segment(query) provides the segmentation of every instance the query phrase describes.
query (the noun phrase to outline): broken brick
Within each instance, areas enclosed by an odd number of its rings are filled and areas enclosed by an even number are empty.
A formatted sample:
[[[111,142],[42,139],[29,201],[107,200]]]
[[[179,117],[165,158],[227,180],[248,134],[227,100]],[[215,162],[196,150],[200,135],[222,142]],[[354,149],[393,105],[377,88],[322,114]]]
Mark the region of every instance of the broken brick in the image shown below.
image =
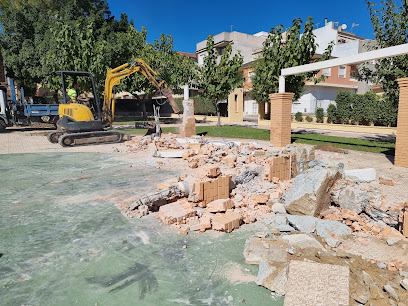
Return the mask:
[[[215,213],[220,212],[224,212],[233,207],[234,207],[234,202],[230,199],[218,199],[207,204],[207,207],[210,212]]]
[[[224,214],[216,214],[216,215],[212,217],[212,228],[215,230],[229,232],[237,228],[239,228],[241,221],[242,217],[240,214],[233,212],[228,212]]]
[[[187,218],[195,216],[196,214],[195,210],[187,203],[182,203],[180,201],[164,205],[159,208],[158,217],[162,220],[164,224],[168,224],[179,223],[185,224],[187,220]]]

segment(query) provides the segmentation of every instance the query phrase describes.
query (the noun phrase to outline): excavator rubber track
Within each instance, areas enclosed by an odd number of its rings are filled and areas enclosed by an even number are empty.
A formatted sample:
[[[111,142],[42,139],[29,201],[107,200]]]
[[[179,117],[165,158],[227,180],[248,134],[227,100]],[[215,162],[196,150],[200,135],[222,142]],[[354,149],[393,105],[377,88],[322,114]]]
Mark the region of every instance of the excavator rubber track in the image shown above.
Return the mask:
[[[59,137],[58,142],[61,146],[68,147],[68,146],[85,145],[95,144],[114,143],[119,143],[124,139],[125,135],[119,132],[113,131],[94,131],[92,132],[86,132],[70,133],[64,134]]]
[[[49,133],[48,132],[47,139],[52,143],[58,143],[59,138],[66,132],[59,130],[56,131],[53,131]]]

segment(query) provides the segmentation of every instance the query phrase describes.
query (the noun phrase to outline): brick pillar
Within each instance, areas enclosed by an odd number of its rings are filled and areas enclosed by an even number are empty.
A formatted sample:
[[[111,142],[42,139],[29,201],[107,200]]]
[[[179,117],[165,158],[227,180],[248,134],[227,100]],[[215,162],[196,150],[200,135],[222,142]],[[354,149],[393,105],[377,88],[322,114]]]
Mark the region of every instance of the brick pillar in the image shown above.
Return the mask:
[[[395,166],[408,167],[408,78],[402,78],[397,80],[399,84],[400,88],[399,105],[398,111],[397,132],[396,142],[395,159]]]
[[[271,121],[270,130],[270,141],[273,146],[278,147],[283,147],[291,143],[291,114],[292,100],[295,93],[277,93],[271,94],[269,96],[271,102],[270,111],[270,123]]]
[[[194,102],[191,98],[190,100],[184,100],[183,103],[183,110],[184,108],[183,115],[183,122],[181,127],[180,128],[180,137],[191,137],[196,134],[195,122],[194,111]]]

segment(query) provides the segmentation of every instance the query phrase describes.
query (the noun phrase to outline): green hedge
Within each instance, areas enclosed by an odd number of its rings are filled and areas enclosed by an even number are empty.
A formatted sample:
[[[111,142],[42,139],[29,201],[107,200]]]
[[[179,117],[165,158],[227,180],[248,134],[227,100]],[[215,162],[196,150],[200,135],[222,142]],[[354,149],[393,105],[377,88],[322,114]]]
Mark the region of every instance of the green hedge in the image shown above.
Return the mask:
[[[397,116],[397,109],[395,106],[391,105],[374,93],[372,92],[368,92],[364,94],[360,94],[347,92],[339,92],[335,99],[337,105],[330,104],[327,110],[328,118],[328,122],[339,123],[348,123],[369,125],[370,124],[383,125],[387,126],[396,124]]]
[[[216,109],[212,101],[211,101],[200,96],[193,96],[195,97],[190,98],[194,100],[194,113],[197,115],[217,115]],[[181,98],[175,98],[175,101],[182,112],[183,108],[182,101],[185,99],[180,97]]]

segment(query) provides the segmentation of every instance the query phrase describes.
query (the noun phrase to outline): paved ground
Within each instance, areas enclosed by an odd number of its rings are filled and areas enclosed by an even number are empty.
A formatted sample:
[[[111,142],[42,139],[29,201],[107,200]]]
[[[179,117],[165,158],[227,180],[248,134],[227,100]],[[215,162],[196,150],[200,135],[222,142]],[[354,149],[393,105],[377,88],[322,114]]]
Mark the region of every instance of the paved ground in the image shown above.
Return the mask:
[[[110,144],[96,145],[72,147],[63,147],[58,144],[49,143],[46,136],[50,129],[39,129],[35,130],[29,129],[15,129],[13,130],[8,130],[4,133],[0,133],[0,154],[30,153],[60,152],[112,152],[117,148],[123,146],[123,144]]]

